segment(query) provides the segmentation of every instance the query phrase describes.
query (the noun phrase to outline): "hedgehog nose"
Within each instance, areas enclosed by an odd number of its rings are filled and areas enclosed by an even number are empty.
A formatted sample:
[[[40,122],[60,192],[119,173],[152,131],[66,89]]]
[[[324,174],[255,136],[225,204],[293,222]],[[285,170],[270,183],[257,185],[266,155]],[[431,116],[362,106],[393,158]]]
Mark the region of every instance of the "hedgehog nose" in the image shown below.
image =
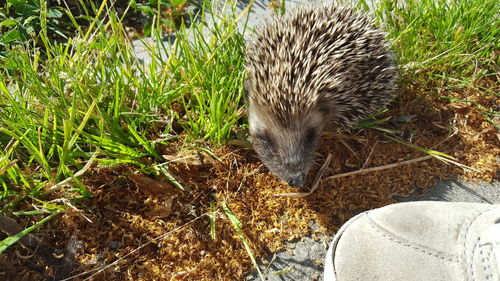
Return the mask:
[[[287,182],[289,186],[297,188],[300,187],[304,184],[305,180],[305,174],[303,173],[298,173],[288,178]]]

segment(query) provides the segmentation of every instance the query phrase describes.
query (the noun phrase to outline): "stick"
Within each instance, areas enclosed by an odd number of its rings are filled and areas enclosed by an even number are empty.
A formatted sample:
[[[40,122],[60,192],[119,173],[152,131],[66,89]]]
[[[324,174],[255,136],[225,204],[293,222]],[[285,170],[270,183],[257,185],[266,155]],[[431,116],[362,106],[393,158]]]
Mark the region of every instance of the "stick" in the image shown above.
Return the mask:
[[[374,152],[374,150],[379,141],[377,141],[373,146],[370,152],[363,165],[361,169],[361,170],[365,168],[369,161],[373,152]]]
[[[381,166],[374,167],[366,169],[363,169],[345,173],[334,175],[324,179],[325,180],[331,180],[337,178],[349,176],[359,174],[364,174],[370,172],[376,171],[383,170],[413,163],[427,160],[432,158],[435,156],[430,155],[426,155],[428,156],[425,156],[404,161],[385,165]]]

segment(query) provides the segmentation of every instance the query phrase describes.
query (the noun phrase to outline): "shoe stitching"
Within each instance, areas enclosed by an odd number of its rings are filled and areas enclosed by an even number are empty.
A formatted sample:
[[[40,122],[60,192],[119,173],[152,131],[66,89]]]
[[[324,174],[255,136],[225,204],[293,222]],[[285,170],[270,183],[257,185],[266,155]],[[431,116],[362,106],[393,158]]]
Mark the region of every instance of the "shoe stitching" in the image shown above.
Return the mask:
[[[476,250],[479,246],[480,238],[479,236],[474,243],[474,245],[472,249],[472,255],[470,256],[474,257],[476,254]],[[471,276],[466,275],[469,280],[469,276],[472,280],[475,280],[474,274],[474,270],[472,266],[472,261],[471,264],[472,271],[471,272]],[[481,256],[481,251],[480,254]]]
[[[490,250],[488,258],[488,264],[492,278],[499,275],[500,274],[499,269],[500,271],[500,268],[497,268],[495,264],[496,260],[496,259],[500,258],[495,253],[495,248],[494,244],[490,244],[489,247]],[[498,279],[496,280],[498,281]]]
[[[500,259],[500,255],[498,253],[498,248],[500,245],[500,243],[492,243],[494,244],[490,244],[490,250],[489,261],[488,265],[489,265],[491,269],[491,273],[494,278],[495,276],[499,279],[495,279],[498,281],[500,278],[500,267],[497,266],[499,263],[498,259]]]
[[[403,241],[403,238],[397,236],[379,225],[371,218],[367,216],[369,223],[370,227],[374,229],[378,233],[385,238],[391,241],[401,245],[418,251],[427,255],[435,257],[445,261],[453,262],[457,263],[459,262],[458,258],[451,256],[445,256],[444,253],[440,254],[441,253],[431,251],[421,246]]]
[[[480,251],[481,263],[483,267],[484,273],[485,271],[486,281],[491,280],[492,276],[493,277],[490,259],[490,255],[492,254],[492,248],[487,245],[483,246],[482,246]],[[488,253],[484,254],[483,249],[487,249],[488,251]]]
[[[499,209],[496,207],[492,207],[481,212],[468,222],[464,232],[461,231],[461,233],[465,233],[463,243],[462,242],[463,250],[464,261],[467,265],[468,260],[467,249],[466,245],[470,227],[471,227],[478,218],[491,211]],[[466,272],[467,280],[474,280],[474,271],[473,264],[471,261],[466,267]],[[463,235],[458,236],[462,238]],[[461,228],[464,229],[464,227]]]

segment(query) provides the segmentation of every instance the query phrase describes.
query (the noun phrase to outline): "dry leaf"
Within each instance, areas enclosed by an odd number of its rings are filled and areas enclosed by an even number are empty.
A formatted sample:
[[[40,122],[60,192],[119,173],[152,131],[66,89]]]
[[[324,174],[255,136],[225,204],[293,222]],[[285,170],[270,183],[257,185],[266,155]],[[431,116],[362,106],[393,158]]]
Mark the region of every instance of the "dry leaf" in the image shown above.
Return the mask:
[[[172,213],[172,209],[173,197],[169,197],[171,198],[168,198],[163,202],[159,204],[156,204],[152,210],[145,212],[146,216],[150,217],[154,217],[154,216],[162,218],[164,218],[168,217]]]
[[[202,164],[199,157],[197,155],[185,156],[186,157],[171,155],[163,155],[161,156],[169,162],[173,162],[189,166],[198,166],[202,165]]]
[[[168,182],[156,180],[144,175],[138,174],[131,174],[127,177],[141,189],[147,192],[152,195],[170,195],[169,197],[178,195],[178,189]]]

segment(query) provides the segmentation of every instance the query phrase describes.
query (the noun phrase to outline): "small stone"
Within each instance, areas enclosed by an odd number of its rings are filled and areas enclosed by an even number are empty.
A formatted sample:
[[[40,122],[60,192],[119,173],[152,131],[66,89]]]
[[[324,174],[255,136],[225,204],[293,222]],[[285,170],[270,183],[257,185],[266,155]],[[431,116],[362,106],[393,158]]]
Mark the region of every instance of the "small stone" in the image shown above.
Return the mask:
[[[121,243],[118,241],[112,240],[108,243],[108,247],[114,250],[121,248]]]

